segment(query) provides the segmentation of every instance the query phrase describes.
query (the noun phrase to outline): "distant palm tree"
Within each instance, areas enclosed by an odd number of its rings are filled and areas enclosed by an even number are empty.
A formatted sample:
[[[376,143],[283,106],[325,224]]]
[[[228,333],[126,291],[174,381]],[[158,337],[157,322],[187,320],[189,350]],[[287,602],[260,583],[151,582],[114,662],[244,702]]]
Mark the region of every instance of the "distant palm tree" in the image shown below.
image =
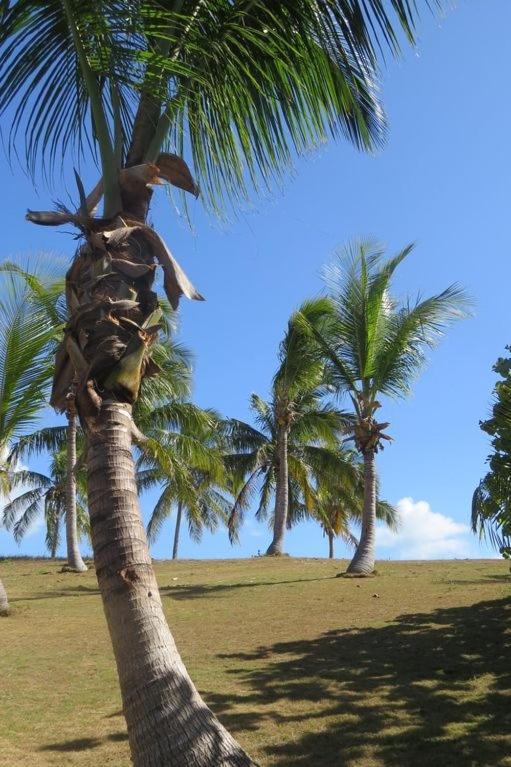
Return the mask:
[[[364,461],[364,503],[361,538],[347,572],[369,575],[374,570],[375,554],[375,526],[377,495],[375,456],[389,438],[385,431],[389,424],[376,421],[376,414],[381,405],[379,399],[382,395],[394,397],[404,396],[410,391],[411,383],[424,365],[426,349],[434,345],[450,322],[465,315],[467,299],[460,287],[452,286],[441,293],[424,300],[400,304],[390,295],[391,281],[397,267],[412,250],[411,244],[388,261],[383,260],[383,249],[374,242],[358,242],[347,247],[325,274],[330,297],[309,302],[296,318],[301,330],[308,330],[311,338],[315,338],[321,355],[328,363],[331,379],[339,393],[349,393],[355,412],[354,441]]]
[[[341,538],[348,546],[356,548],[359,541],[352,529],[353,525],[358,526],[362,519],[364,497],[363,464],[356,461],[352,451],[344,450],[344,460],[354,463],[354,482],[345,481],[341,482],[329,481],[319,488],[317,495],[317,504],[311,516],[319,522],[328,540],[329,559],[334,557],[334,542],[336,538]],[[396,530],[398,526],[398,517],[395,507],[385,501],[377,500],[376,511],[376,518],[383,522],[391,529]]]
[[[48,475],[26,470],[16,470],[11,473],[11,487],[13,491],[22,488],[22,492],[5,505],[3,513],[3,522],[6,528],[13,531],[15,540],[19,543],[39,516],[44,516],[46,528],[46,545],[51,556],[55,558],[60,539],[61,522],[66,520],[68,509],[67,486],[68,482],[67,471],[67,451],[65,448],[53,454]],[[77,527],[81,535],[88,535],[89,529],[84,479],[82,475],[75,498],[77,514]]]
[[[31,429],[41,415],[51,378],[51,343],[54,336],[54,326],[41,306],[31,300],[31,295],[24,283],[14,275],[3,274],[0,295],[0,488],[4,495],[10,491],[12,468],[8,460],[12,443],[26,431]],[[0,581],[0,613],[8,613],[7,595]]]
[[[196,542],[200,541],[204,528],[214,532],[220,521],[227,522],[230,504],[221,492],[226,489],[226,478],[219,435],[218,416],[212,411],[203,410],[190,403],[170,403],[152,412],[153,425],[147,432],[150,436],[150,442],[142,452],[136,479],[140,491],[158,486],[162,489],[149,520],[147,531],[149,542],[155,541],[164,522],[176,507],[176,520],[172,558],[177,559],[182,516],[186,514],[190,536]]]
[[[267,518],[271,501],[275,497],[275,505],[272,519],[274,534],[268,553],[281,553],[284,534],[290,516],[296,516],[304,505],[311,513],[316,501],[316,479],[318,474],[339,480],[351,481],[352,468],[343,461],[338,446],[338,435],[346,426],[346,415],[323,400],[323,390],[319,389],[293,398],[293,415],[286,429],[285,453],[282,446],[282,425],[279,421],[279,404],[274,400],[267,402],[255,394],[251,396],[251,407],[254,412],[257,428],[236,419],[227,420],[227,447],[226,464],[231,476],[235,499],[229,522],[231,539],[235,539],[254,494],[258,495],[256,518],[262,520]],[[280,506],[284,497],[285,515]],[[287,470],[282,472],[283,462]]]

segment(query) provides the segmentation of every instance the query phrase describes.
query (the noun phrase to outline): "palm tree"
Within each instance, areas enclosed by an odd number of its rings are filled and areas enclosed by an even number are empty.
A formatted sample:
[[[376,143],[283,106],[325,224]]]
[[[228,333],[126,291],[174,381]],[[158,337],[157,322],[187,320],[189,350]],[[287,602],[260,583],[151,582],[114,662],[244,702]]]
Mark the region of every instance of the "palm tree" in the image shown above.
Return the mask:
[[[13,531],[16,542],[20,542],[39,515],[44,515],[46,527],[46,547],[54,559],[60,540],[61,519],[67,519],[68,511],[68,500],[67,449],[63,449],[52,454],[49,475],[21,469],[11,472],[11,489],[24,488],[22,492],[4,506],[3,521],[6,528]],[[77,512],[76,526],[82,535],[88,535],[88,518],[83,477],[74,500]]]
[[[245,765],[252,762],[209,711],[197,693],[181,661],[163,615],[139,511],[131,444],[136,435],[131,413],[143,377],[155,371],[149,352],[158,330],[157,298],[151,289],[157,261],[163,268],[165,289],[174,308],[181,295],[202,299],[157,233],[146,224],[152,185],[164,180],[190,193],[201,193],[216,206],[244,195],[247,179],[268,183],[288,166],[293,150],[303,150],[331,135],[343,134],[364,150],[381,142],[384,119],[375,95],[375,70],[381,45],[396,53],[400,29],[412,40],[416,6],[407,0],[390,0],[387,10],[379,0],[308,0],[298,3],[269,3],[264,0],[149,0],[143,3],[78,0],[8,0],[2,4],[0,31],[0,113],[13,108],[14,120],[9,136],[12,151],[24,140],[23,154],[32,172],[53,171],[63,156],[90,149],[100,164],[100,182],[88,197],[78,176],[78,211],[29,212],[28,220],[45,225],[74,224],[82,240],[65,282],[70,320],[56,360],[52,405],[64,412],[70,385],[76,385],[76,406],[87,440],[88,496],[96,571],[118,668],[132,756],[137,767],[162,764]],[[180,155],[188,147],[199,184]],[[92,215],[103,194],[103,218]]]
[[[32,427],[41,414],[50,381],[50,347],[54,334],[54,327],[47,314],[39,305],[31,300],[31,295],[24,284],[14,275],[6,274],[2,276],[0,306],[0,490],[5,496],[11,489],[12,467],[9,461],[10,446],[19,436]],[[5,615],[8,611],[7,594],[0,580],[0,611]]]
[[[377,421],[376,414],[381,406],[380,396],[400,397],[409,393],[412,381],[424,365],[426,349],[432,347],[450,322],[463,316],[467,298],[457,286],[451,286],[441,293],[424,300],[400,304],[390,295],[391,281],[396,269],[412,250],[411,244],[388,261],[383,260],[383,250],[377,243],[359,242],[347,247],[325,274],[330,297],[309,302],[297,318],[300,328],[309,332],[311,337],[316,339],[321,356],[328,361],[331,378],[339,393],[348,392],[355,411],[354,442],[364,462],[364,501],[361,538],[347,572],[358,574],[370,574],[374,570],[375,526],[377,495],[376,454],[390,438],[385,432],[389,424]]]
[[[343,450],[343,456],[344,460],[353,464],[353,482],[345,481],[336,483],[329,480],[321,485],[317,494],[317,504],[311,516],[319,522],[328,540],[328,551],[330,560],[334,558],[334,542],[336,538],[341,538],[348,546],[356,548],[359,542],[352,530],[352,525],[358,525],[362,519],[363,505],[363,464],[356,460],[353,451]],[[395,507],[385,501],[378,500],[376,507],[376,518],[382,521],[390,528],[395,530],[398,526],[398,519]]]
[[[76,480],[75,476],[77,431],[78,427],[73,387],[67,393],[65,414],[68,422],[65,438],[67,446],[66,491],[67,512],[65,516],[67,560],[67,570],[82,573],[88,569],[81,556],[78,545],[76,498]],[[48,274],[44,280],[33,270],[27,270],[14,263],[6,262],[0,266],[0,271],[17,276],[24,281],[31,296],[31,300],[40,305],[42,311],[47,312],[49,320],[53,323],[55,331],[54,342],[56,348],[66,322],[66,308],[63,299],[64,283],[63,279],[52,278],[48,281]],[[23,457],[37,446],[38,450],[45,449],[52,451],[62,444],[63,431],[61,427],[47,427],[37,433],[24,436],[13,449],[11,460],[15,462]]]
[[[151,445],[142,453],[137,479],[139,490],[160,486],[161,492],[150,518],[147,530],[149,542],[155,541],[164,522],[176,507],[176,520],[172,558],[177,559],[183,511],[187,517],[190,536],[196,542],[200,542],[204,528],[214,531],[220,521],[227,522],[230,504],[222,494],[226,487],[226,479],[221,445],[219,439],[220,430],[218,416],[212,411],[205,411],[190,403],[168,403],[152,413],[153,427],[147,431],[158,446],[155,452]],[[164,427],[156,425],[164,421]]]
[[[277,529],[281,548],[285,528],[304,513],[304,508],[311,512],[317,502],[315,489],[318,475],[331,479],[352,481],[352,467],[344,461],[338,447],[338,437],[346,422],[345,414],[323,400],[322,391],[318,390],[294,396],[292,418],[287,429],[284,458],[286,469],[284,476],[281,471],[283,456],[279,418],[280,410],[275,400],[268,402],[254,394],[251,398],[251,407],[255,415],[256,427],[235,419],[227,421],[227,436],[228,452],[226,462],[234,491],[234,503],[229,521],[230,539],[235,539],[254,494],[259,494],[255,518],[262,520],[267,519],[272,496],[275,500],[273,516],[271,520],[273,529]],[[279,506],[283,495],[286,501],[284,519]],[[272,544],[268,552],[273,554],[275,550]],[[287,487],[280,487],[284,481]]]

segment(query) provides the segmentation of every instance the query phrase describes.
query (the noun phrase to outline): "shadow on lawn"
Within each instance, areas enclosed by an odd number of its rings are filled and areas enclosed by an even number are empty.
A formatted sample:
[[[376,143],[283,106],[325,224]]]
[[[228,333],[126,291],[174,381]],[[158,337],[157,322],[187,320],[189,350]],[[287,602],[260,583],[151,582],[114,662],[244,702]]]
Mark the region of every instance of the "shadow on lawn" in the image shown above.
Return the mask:
[[[71,752],[83,751],[92,749],[102,745],[108,742],[122,742],[127,741],[128,737],[127,733],[120,731],[101,738],[96,737],[92,738],[83,738],[47,744],[41,747],[38,751],[49,752],[58,752],[62,753]]]
[[[180,585],[179,584],[164,586],[160,586],[160,592],[162,596],[167,596],[179,600],[184,600],[211,596],[239,589],[248,589],[256,587],[278,586],[290,584],[307,583],[326,580],[331,580],[334,576],[329,575],[320,577],[313,578],[293,579],[281,581],[248,581],[228,584]]]
[[[231,670],[250,690],[241,698],[246,711],[237,714],[228,695],[206,694],[206,698],[225,724],[234,731],[263,728],[269,720],[282,725],[290,724],[288,740],[266,747],[269,764],[281,767],[356,765],[374,763],[388,767],[447,765],[451,767],[485,767],[503,765],[511,752],[511,599],[480,602],[471,606],[435,610],[430,613],[405,615],[382,627],[330,631],[314,640],[287,642],[261,648],[254,653],[220,656],[243,661],[242,667]],[[264,713],[251,712],[249,707],[264,706]]]

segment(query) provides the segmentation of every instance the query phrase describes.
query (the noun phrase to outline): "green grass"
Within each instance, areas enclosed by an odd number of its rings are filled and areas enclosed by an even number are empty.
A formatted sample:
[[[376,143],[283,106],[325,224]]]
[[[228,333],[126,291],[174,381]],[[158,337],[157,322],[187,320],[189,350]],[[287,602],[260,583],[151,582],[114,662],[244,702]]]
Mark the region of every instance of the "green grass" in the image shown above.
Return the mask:
[[[507,562],[494,561],[382,563],[378,578],[360,580],[335,578],[343,563],[308,559],[261,559],[240,561],[157,563],[157,573],[169,622],[192,677],[209,704],[261,765],[280,767],[431,767],[480,767],[511,766],[511,578]],[[0,621],[0,767],[69,767],[129,767],[129,755],[113,661],[93,572],[82,575],[58,573],[60,565],[43,560],[2,560],[0,574],[10,593],[13,615]]]

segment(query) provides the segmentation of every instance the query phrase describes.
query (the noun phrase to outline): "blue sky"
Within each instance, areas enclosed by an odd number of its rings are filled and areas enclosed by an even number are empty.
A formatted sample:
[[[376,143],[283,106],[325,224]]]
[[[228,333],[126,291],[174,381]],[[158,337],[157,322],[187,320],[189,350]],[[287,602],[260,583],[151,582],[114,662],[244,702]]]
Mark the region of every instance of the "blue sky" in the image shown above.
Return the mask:
[[[403,521],[400,535],[380,534],[378,549],[380,558],[478,557],[489,554],[468,531],[471,493],[484,472],[488,443],[477,423],[488,414],[495,377],[490,368],[509,341],[509,206],[511,198],[511,144],[508,137],[511,109],[507,96],[511,63],[508,33],[511,23],[511,4],[506,0],[461,0],[441,19],[424,15],[416,51],[409,49],[385,70],[382,91],[390,126],[388,145],[376,156],[363,156],[344,142],[326,144],[298,161],[281,185],[240,212],[238,217],[224,224],[205,214],[199,201],[190,203],[192,229],[160,190],[155,196],[152,219],[207,301],[182,304],[180,339],[195,352],[195,401],[225,414],[249,420],[248,397],[254,391],[266,395],[276,363],[276,351],[290,313],[303,299],[321,290],[320,268],[331,259],[333,251],[351,238],[370,235],[384,242],[391,252],[414,240],[418,247],[401,268],[395,284],[397,295],[433,293],[460,281],[475,300],[474,317],[454,327],[431,358],[410,400],[385,403],[384,413],[394,440],[379,459],[383,497],[399,505]],[[22,259],[30,252],[64,265],[71,259],[75,242],[63,231],[35,227],[23,221],[26,208],[45,208],[63,193],[38,187],[0,158],[4,189],[1,258]],[[240,546],[231,549],[224,530],[196,545],[183,536],[182,557],[249,556],[265,549],[270,539],[266,527],[248,519]],[[287,550],[295,556],[324,556],[327,546],[318,527],[311,523],[296,528],[288,535]],[[19,549],[6,532],[0,532],[0,554],[44,552],[44,532],[36,527]],[[173,519],[164,528],[152,552],[157,558],[170,555]],[[91,169],[83,174],[90,185],[96,180]],[[143,514],[147,516],[151,499],[142,499]]]

